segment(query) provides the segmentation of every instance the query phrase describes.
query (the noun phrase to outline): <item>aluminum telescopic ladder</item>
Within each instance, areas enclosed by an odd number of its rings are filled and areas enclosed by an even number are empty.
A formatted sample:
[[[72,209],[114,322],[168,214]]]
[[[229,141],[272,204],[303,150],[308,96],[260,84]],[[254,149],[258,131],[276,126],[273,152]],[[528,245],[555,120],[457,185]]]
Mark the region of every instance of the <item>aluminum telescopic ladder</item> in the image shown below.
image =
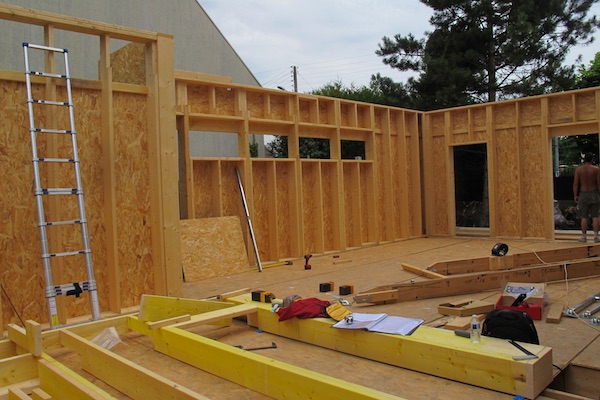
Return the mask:
[[[51,328],[59,327],[59,318],[56,297],[62,295],[79,297],[84,292],[88,292],[91,308],[91,315],[93,320],[100,320],[100,314],[96,282],[94,278],[91,249],[89,244],[88,229],[84,206],[84,201],[74,119],[74,115],[68,59],[68,50],[46,46],[23,43],[28,106],[34,179],[34,192],[37,208],[39,232],[41,244],[41,255],[45,278],[45,296],[48,302],[48,308]],[[44,200],[45,196],[76,196],[79,214],[75,219],[52,222],[46,221],[46,216],[44,208]],[[51,261],[60,257],[79,257],[71,265],[81,265],[85,262],[87,277],[85,281],[55,285],[53,282]],[[53,228],[70,225],[75,229],[80,230],[82,248],[77,248],[73,251],[51,252],[49,248],[48,235]],[[50,168],[46,163],[71,165],[74,172],[74,181],[75,187],[59,188],[43,187],[40,170],[41,165]],[[38,155],[38,136],[46,134],[70,135],[70,154],[65,158],[51,158]],[[53,80],[63,83],[66,88],[66,101],[33,99],[32,94],[32,87],[31,76],[45,77],[46,81]],[[69,127],[67,129],[45,128],[38,127],[35,122],[34,109],[43,108],[47,106],[52,107],[51,113],[59,113],[59,108],[68,108]],[[64,58],[64,73],[46,72],[35,71],[30,68],[30,56],[28,52],[33,49],[46,56],[52,56],[62,54]],[[83,271],[69,271],[75,276]]]

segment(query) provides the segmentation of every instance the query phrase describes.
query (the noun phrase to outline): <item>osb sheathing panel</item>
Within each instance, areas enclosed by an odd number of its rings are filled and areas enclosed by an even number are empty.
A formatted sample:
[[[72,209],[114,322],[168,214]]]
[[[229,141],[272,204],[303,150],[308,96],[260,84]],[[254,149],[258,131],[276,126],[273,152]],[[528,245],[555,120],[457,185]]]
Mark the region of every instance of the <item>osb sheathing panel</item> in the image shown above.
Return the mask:
[[[269,96],[270,106],[270,114],[266,117],[270,119],[283,120],[289,120],[286,109],[287,97],[270,94]]]
[[[319,100],[318,105],[319,114],[319,118],[318,122],[321,124],[326,124],[330,125],[335,124],[335,104],[333,101],[329,101]]]
[[[489,140],[489,136],[487,131],[485,130],[478,130],[473,132],[473,140],[477,142],[484,142]]]
[[[549,98],[549,124],[558,124],[563,123],[574,122],[573,98],[569,93],[564,95],[554,96]]]
[[[317,247],[317,232],[313,225],[313,221],[317,221],[319,217],[319,199],[317,195],[320,191],[319,183],[318,170],[319,165],[315,162],[302,162],[302,213],[303,225],[306,229],[303,229],[304,251],[308,253],[314,252]],[[323,203],[325,208],[325,203]]]
[[[115,156],[117,241],[121,278],[121,300],[123,308],[139,304],[140,293],[154,293],[152,268],[153,267],[151,226],[150,187],[148,146],[146,112],[146,96],[123,93],[115,93],[113,100],[114,108]]]
[[[406,137],[406,146],[405,153],[408,167],[400,171],[405,174],[407,185],[407,193],[409,197],[409,203],[404,206],[409,208],[409,221],[404,221],[398,220],[398,225],[408,224],[408,231],[409,237],[420,233],[415,231],[418,222],[421,218],[420,213],[412,212],[412,206],[416,204],[411,200],[415,198],[415,183],[413,180],[413,176],[411,173],[412,169],[415,168],[414,162],[418,161],[413,159],[413,152],[408,149],[413,149],[414,143],[419,141],[417,135]],[[397,237],[402,237],[402,235],[398,235]]]
[[[133,84],[145,85],[146,81],[145,50],[145,45],[142,43],[129,43],[129,44],[112,53],[110,57],[113,77],[113,81],[117,82]]]
[[[453,135],[452,136],[452,140],[453,144],[460,144],[467,143],[471,141],[471,139],[467,133],[466,132],[464,133],[456,133]]]
[[[28,319],[41,320],[47,319],[44,301],[44,289],[43,272],[40,259],[40,248],[35,201],[33,194],[33,171],[31,159],[31,147],[29,137],[29,127],[25,86],[14,82],[0,81],[0,174],[5,190],[0,191],[0,252],[2,259],[0,266],[2,284],[20,316]],[[18,323],[18,319],[4,296],[2,301],[4,320]],[[39,150],[44,151],[45,147],[42,143]]]
[[[515,103],[510,103],[506,104],[500,103],[495,105],[493,109],[494,113],[494,121],[497,127],[503,127],[501,128],[510,127],[516,127],[516,108]]]
[[[357,106],[357,126],[361,128],[366,128],[370,129],[371,128],[370,119],[370,108],[366,106]]]
[[[430,129],[431,134],[433,137],[438,136],[444,136],[446,131],[444,113],[437,113],[432,115],[431,116],[430,121],[431,131]]]
[[[519,103],[520,116],[521,126],[537,125],[541,125],[541,102],[538,100],[526,100]]]
[[[220,175],[219,179],[213,182],[213,189],[211,189],[221,193],[221,216],[233,216],[237,215],[241,217],[245,218],[245,214],[237,177],[236,169],[239,164],[235,161],[220,161],[220,167],[218,171]],[[250,183],[246,182],[244,175],[240,169],[244,191],[247,197],[251,187]],[[215,187],[215,184],[220,183],[220,187]]]
[[[519,151],[517,151],[519,144],[516,129],[505,129],[496,131],[496,143],[502,144],[494,148],[495,153],[496,191],[496,212],[498,225],[497,227],[498,235],[503,236],[520,236],[519,225],[520,195],[522,194],[520,190]]]
[[[265,98],[267,95],[266,93],[256,92],[248,92],[246,96],[247,106],[248,110],[248,114],[250,118],[265,118]]]
[[[352,126],[354,125],[352,120],[351,113],[350,109],[351,105],[342,103],[340,109],[340,118],[341,126]]]
[[[362,222],[361,227],[361,235],[362,243],[366,243],[371,241],[369,236],[368,225],[370,214],[370,209],[369,196],[373,190],[370,190],[372,179],[372,165],[360,163],[359,165],[360,193],[359,191],[360,199],[360,217]]]
[[[442,161],[447,159],[446,153],[447,149],[445,142],[445,138],[442,136],[432,138],[432,155],[431,160],[438,160],[438,162],[432,163],[433,185],[433,209],[436,210],[435,214],[435,218],[433,222],[435,234],[448,234],[449,230],[447,213],[444,211],[448,209],[447,177],[448,172],[446,162]]]
[[[586,121],[595,120],[597,116],[596,112],[595,101],[595,93],[591,92],[587,93],[580,93],[576,95],[576,121]]]
[[[191,113],[197,113],[206,114],[211,112],[209,105],[209,93],[208,86],[202,85],[188,85],[187,92],[187,98]]]
[[[487,127],[487,116],[486,107],[478,107],[471,109],[473,128],[476,132],[478,130],[481,131],[485,131]]]
[[[385,185],[385,176],[391,172],[385,168],[382,162],[375,170],[376,193],[375,202],[375,208],[379,211],[376,216],[379,226],[378,240],[382,241],[386,239],[389,221],[385,221],[385,214],[384,210],[385,202],[385,194],[387,190],[393,190]],[[383,135],[379,134],[375,135],[374,148],[375,156],[376,160],[383,160]],[[392,149],[385,149],[389,152]]]
[[[216,277],[222,277],[246,271],[249,267],[248,259],[241,228],[240,218],[235,216],[213,218],[181,220],[181,237],[182,265],[186,282],[198,281]]]
[[[0,175],[7,190],[0,191],[0,251],[2,255],[1,278],[2,284],[21,318],[42,321],[47,320],[44,275],[41,261],[40,238],[37,226],[37,214],[33,192],[33,172],[25,85],[20,83],[0,81]],[[75,121],[88,223],[90,243],[97,282],[106,281],[105,240],[103,225],[102,167],[99,140],[100,119],[99,96],[98,92],[74,89],[73,94]],[[45,196],[46,221],[55,221],[78,218],[76,196]],[[48,229],[48,236],[52,251],[81,250],[81,231],[71,226],[62,226],[57,229]],[[86,280],[85,269],[81,267],[82,260],[76,256],[70,259],[61,258],[61,271],[57,270],[60,264],[53,260],[55,284]],[[72,165],[42,164],[39,169],[44,187],[50,183],[58,185],[65,182],[73,184],[74,171]],[[70,135],[48,135],[40,134],[37,143],[39,156],[53,157],[45,143],[48,138],[54,141],[59,154],[72,154]],[[89,314],[89,301],[85,293],[79,299],[70,297],[65,301],[67,317]],[[65,129],[70,125],[65,113],[55,112],[55,122],[50,126],[44,115],[44,110],[35,109],[35,122],[38,127]],[[15,312],[3,301],[4,322],[17,322]],[[100,306],[106,306],[107,286],[98,285]],[[34,98],[46,98],[43,87],[33,85]],[[58,88],[58,99],[65,95],[64,89]],[[52,180],[47,179],[50,172]]]
[[[290,240],[291,228],[290,224],[292,220],[290,206],[292,195],[290,191],[293,183],[294,175],[293,164],[286,162],[275,162],[276,172],[276,195],[277,217],[278,253],[276,254],[291,254],[291,245]]]
[[[392,187],[388,189],[392,191],[392,203],[393,207],[392,211],[393,217],[392,233],[395,238],[401,237],[401,228],[402,220],[401,222],[402,200],[402,188],[400,182],[400,177],[404,172],[404,167],[401,163],[400,154],[401,149],[400,147],[401,137],[397,135],[391,137],[391,146],[390,152],[391,156],[392,178]]]
[[[299,102],[298,116],[299,122],[306,123],[316,123],[319,121],[312,121],[311,118],[312,113],[311,112],[311,108],[316,106],[316,100],[304,100],[300,99]],[[316,119],[316,114],[315,117]]]
[[[322,189],[321,187],[323,210],[323,216],[322,220],[324,240],[324,248],[326,251],[335,250],[333,241],[334,235],[334,224],[333,213],[338,211],[333,209],[334,205],[333,196],[335,195],[334,191],[337,186],[337,165],[335,164],[325,162],[321,164],[321,175]],[[311,223],[305,223],[305,230],[310,230]]]
[[[522,172],[521,176],[522,182],[521,186],[525,188],[522,192],[525,214],[523,222],[524,237],[544,237],[544,231],[545,213],[546,207],[539,206],[544,202],[543,195],[546,191],[544,175],[544,155],[538,150],[545,148],[544,143],[544,139],[541,134],[539,127],[522,128],[521,135],[522,157],[521,161],[522,165]]]
[[[360,183],[357,180],[357,172],[355,164],[349,164],[343,163],[343,170],[344,194],[344,214],[345,219],[346,235],[345,239],[348,246],[356,246],[354,238],[356,231],[360,229],[360,215],[354,212],[355,202],[361,201],[353,195],[356,193],[356,185]]]
[[[451,128],[453,132],[458,133],[466,133],[468,130],[468,125],[469,121],[468,116],[468,109],[461,109],[457,110],[451,114],[452,118],[451,119]]]
[[[220,216],[218,207],[219,201],[218,178],[219,174],[218,167],[219,165],[217,161],[205,161],[193,160],[193,167],[194,197],[194,218],[207,218]]]
[[[253,186],[252,190],[253,200],[253,213],[251,216],[256,241],[261,259],[269,260],[272,253],[270,246],[271,242],[269,239],[269,220],[268,216],[269,212],[275,212],[269,208],[270,203],[267,188],[271,186],[271,183],[267,181],[267,164],[262,162],[258,163],[252,163],[252,174]],[[251,189],[245,189],[246,191]]]
[[[235,98],[236,92],[230,88],[224,87],[215,87],[215,102],[216,100],[215,108],[216,106],[215,112],[219,115],[232,116],[236,116],[235,109]]]

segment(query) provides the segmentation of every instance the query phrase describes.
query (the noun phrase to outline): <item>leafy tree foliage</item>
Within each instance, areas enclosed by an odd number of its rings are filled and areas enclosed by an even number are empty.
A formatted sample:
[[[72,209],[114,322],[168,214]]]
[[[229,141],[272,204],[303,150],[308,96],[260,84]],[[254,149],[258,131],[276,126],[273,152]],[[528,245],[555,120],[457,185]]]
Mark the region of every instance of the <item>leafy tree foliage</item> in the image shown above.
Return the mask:
[[[600,52],[597,52],[594,59],[590,63],[589,68],[586,68],[584,64],[579,69],[580,75],[577,80],[578,82],[578,87],[581,88],[589,87],[600,86]]]
[[[575,67],[562,65],[570,48],[578,44],[590,44],[593,40],[593,33],[600,25],[596,17],[586,17],[590,8],[597,0],[420,0],[435,11],[430,21],[435,28],[422,39],[416,39],[413,35],[384,37],[376,53],[383,58],[384,63],[403,71],[412,70],[421,73],[411,84],[414,104],[417,108],[427,110],[521,96],[539,94],[568,89],[575,87]]]

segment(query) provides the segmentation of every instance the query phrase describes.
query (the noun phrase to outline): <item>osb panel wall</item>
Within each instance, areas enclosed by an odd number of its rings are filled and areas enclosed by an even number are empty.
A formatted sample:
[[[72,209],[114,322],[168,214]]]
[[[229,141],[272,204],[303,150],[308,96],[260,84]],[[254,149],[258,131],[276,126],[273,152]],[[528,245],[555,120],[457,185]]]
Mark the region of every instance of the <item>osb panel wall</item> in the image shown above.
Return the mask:
[[[219,207],[220,200],[219,195],[219,190],[212,190],[213,186],[213,182],[219,183],[219,165],[217,161],[207,161],[193,160],[193,174],[194,194],[193,205],[194,203],[194,218],[207,218],[220,216]]]
[[[146,85],[145,46],[143,43],[130,43],[114,52],[110,55],[113,77],[113,81],[116,82],[142,85]]]
[[[320,213],[320,207],[321,207],[319,195],[321,193],[321,189],[319,175],[319,164],[316,162],[302,162],[302,169],[302,211],[304,224],[310,226],[318,225],[318,220],[314,220]],[[319,249],[318,240],[318,229],[305,229],[303,233],[304,243],[304,253],[312,253]]]
[[[538,150],[544,148],[544,138],[539,127],[526,127],[521,130],[521,146],[522,150],[521,155],[523,184],[521,187],[521,194],[523,198],[524,215],[523,222],[523,236],[528,237],[544,237],[544,222],[546,219],[544,207],[539,207],[540,201],[540,196],[548,189],[545,187],[546,179],[540,179],[543,175],[544,155]]]
[[[2,133],[0,145],[1,162],[0,169],[6,189],[0,193],[2,222],[0,228],[0,248],[2,252],[2,284],[20,316],[24,319],[47,321],[47,310],[44,292],[45,287],[37,222],[37,214],[33,192],[33,174],[25,84],[0,80],[0,129]],[[88,230],[95,276],[98,286],[98,295],[101,309],[107,309],[109,288],[106,284],[108,271],[106,263],[106,236],[104,226],[103,168],[102,164],[100,92],[73,87],[74,112]],[[54,284],[59,284],[87,280],[84,260],[73,257],[52,260]],[[47,221],[77,219],[79,215],[75,196],[45,196],[44,201]],[[51,252],[82,249],[81,232],[71,226],[58,226],[47,230]],[[74,187],[74,171],[72,165],[42,164],[40,168],[43,187]],[[72,147],[69,135],[40,135],[38,142],[38,155],[51,157],[51,148],[56,147],[55,157],[72,155]],[[90,313],[88,296],[85,292],[80,298],[70,297],[64,301],[67,318]],[[43,110],[35,109],[35,122],[38,127],[65,129],[70,125],[66,113],[54,112],[54,123],[44,119]],[[12,309],[7,308],[8,302],[2,302],[6,322],[15,322],[16,316]],[[45,98],[42,86],[34,85],[34,97]],[[57,99],[65,96],[64,89],[57,88]],[[45,140],[50,140],[54,145],[48,147]]]
[[[276,163],[272,163],[276,169],[276,174],[275,179],[277,215],[280,217],[276,219],[277,223],[278,249],[277,254],[292,254],[292,246],[290,240],[292,226],[291,225],[293,220],[292,215],[291,202],[294,197],[291,190],[294,182],[294,165],[288,162],[282,162]]]
[[[116,192],[118,253],[121,273],[121,300],[124,307],[139,304],[140,293],[153,293],[153,276],[147,272],[152,270],[152,239],[150,223],[150,216],[153,210],[150,209],[150,190],[148,140],[144,134],[147,130],[146,115],[146,96],[123,93],[116,93],[113,98],[114,110],[114,125],[116,154],[115,159]]]
[[[495,166],[496,210],[496,218],[498,231],[507,236],[516,237],[520,236],[520,197],[519,144],[516,129],[505,129],[495,131],[496,140],[499,145],[494,148],[495,156]]]
[[[29,128],[25,86],[17,82],[0,81],[0,173],[3,183],[7,189],[0,192],[0,252],[2,256],[2,262],[0,266],[2,286],[19,314],[29,319],[40,320],[48,319],[44,300],[44,291],[45,287],[42,266],[40,259],[40,245],[37,224],[37,215],[33,193],[33,171],[31,159],[31,146],[28,132]],[[18,322],[17,317],[5,299],[2,303],[5,321]],[[45,151],[45,146],[41,145],[39,151]]]
[[[334,211],[335,204],[333,200],[335,189],[338,186],[337,181],[337,164],[324,162],[321,165],[321,196],[323,207],[322,221],[324,242],[324,251],[331,251],[336,249],[334,245],[334,234],[338,228],[334,227],[335,223],[333,213],[338,211],[336,208]]]
[[[585,131],[591,133],[598,131],[598,108],[599,88],[591,88],[576,91],[434,112],[428,113],[429,128],[423,132],[424,140],[432,145],[425,147],[424,159],[445,160],[445,151],[450,146],[462,143],[487,143],[491,165],[488,175],[491,196],[490,210],[493,218],[490,222],[492,235],[507,237],[541,237],[552,238],[552,198],[553,188],[549,185],[551,170],[550,143],[552,129],[558,129],[559,134],[579,134],[583,125]],[[433,234],[449,234],[451,230],[447,223],[447,204],[453,205],[454,201],[447,192],[446,171],[451,165],[440,165],[436,164],[425,170],[427,186],[434,189],[434,196],[426,211],[428,220],[433,221]],[[445,125],[445,114],[450,117],[450,132]],[[470,122],[465,125],[465,114]]]
[[[259,253],[261,260],[270,260],[270,256],[272,251],[270,247],[271,242],[269,239],[270,235],[269,226],[269,213],[274,211],[269,209],[268,189],[272,185],[268,182],[267,163],[252,163],[252,188],[245,187],[245,191],[252,190],[253,200],[251,204],[253,207],[252,224]]]
[[[449,230],[447,213],[449,201],[447,192],[448,166],[446,162],[439,162],[447,159],[448,148],[445,144],[445,136],[437,136],[432,139],[432,147],[433,153],[430,161],[436,160],[436,162],[432,162],[433,184],[432,191],[433,197],[433,208],[440,211],[434,214],[433,224],[434,234],[448,234]]]
[[[240,220],[237,216],[181,220],[181,237],[182,265],[186,282],[198,281],[214,277],[222,277],[247,271],[249,266]]]

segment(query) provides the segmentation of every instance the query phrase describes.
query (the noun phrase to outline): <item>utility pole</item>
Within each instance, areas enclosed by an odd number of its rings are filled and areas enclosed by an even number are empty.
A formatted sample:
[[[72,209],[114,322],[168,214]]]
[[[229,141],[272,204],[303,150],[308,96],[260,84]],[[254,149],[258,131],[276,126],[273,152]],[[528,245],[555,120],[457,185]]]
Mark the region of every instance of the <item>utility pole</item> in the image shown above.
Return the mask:
[[[294,92],[298,92],[298,88],[297,71],[297,66],[292,66],[293,76],[293,78]]]

